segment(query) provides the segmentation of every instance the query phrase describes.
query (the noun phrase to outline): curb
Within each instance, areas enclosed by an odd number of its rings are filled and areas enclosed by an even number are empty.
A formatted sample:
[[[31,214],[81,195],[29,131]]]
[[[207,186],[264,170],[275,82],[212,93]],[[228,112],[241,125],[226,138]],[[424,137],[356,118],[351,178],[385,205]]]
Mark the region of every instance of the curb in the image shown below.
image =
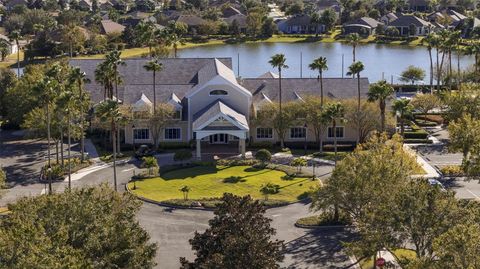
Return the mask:
[[[294,225],[294,226],[298,228],[309,229],[345,229],[355,227],[351,225],[330,225],[326,226],[312,225],[306,225],[298,224],[296,221]]]

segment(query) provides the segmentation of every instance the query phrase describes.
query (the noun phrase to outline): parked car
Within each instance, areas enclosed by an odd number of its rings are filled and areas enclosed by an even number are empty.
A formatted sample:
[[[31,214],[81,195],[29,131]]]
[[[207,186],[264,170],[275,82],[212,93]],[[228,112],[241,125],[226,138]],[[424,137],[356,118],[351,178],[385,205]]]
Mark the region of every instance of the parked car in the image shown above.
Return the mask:
[[[437,186],[442,190],[446,190],[444,186],[439,180],[435,179],[428,179],[428,183],[432,186]]]
[[[135,157],[139,159],[140,159],[147,156],[153,156],[154,151],[147,145],[142,145],[136,150],[135,155]]]

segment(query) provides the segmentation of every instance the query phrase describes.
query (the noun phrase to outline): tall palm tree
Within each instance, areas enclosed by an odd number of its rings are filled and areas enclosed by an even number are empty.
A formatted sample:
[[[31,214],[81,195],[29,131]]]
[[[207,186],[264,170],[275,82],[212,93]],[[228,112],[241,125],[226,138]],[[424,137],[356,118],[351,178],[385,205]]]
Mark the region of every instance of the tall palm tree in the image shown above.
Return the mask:
[[[312,70],[318,70],[319,74],[318,76],[320,83],[320,108],[322,111],[324,102],[323,79],[323,71],[329,70],[328,69],[327,61],[326,57],[320,57],[316,59],[308,66]],[[321,126],[319,132],[319,148],[320,154],[323,150],[323,136],[322,132],[323,130],[323,126]]]
[[[478,68],[479,64],[478,60],[480,52],[480,45],[478,42],[474,42],[474,43],[468,45],[470,46],[466,47],[466,54],[469,55],[473,55],[475,60],[474,66],[476,75],[478,72]]]
[[[155,44],[156,36],[156,28],[153,22],[149,21],[145,21],[147,22],[141,22],[137,25],[136,30],[137,34],[138,32],[137,42],[141,44],[145,44],[148,46],[149,50],[149,55],[151,58],[152,54],[152,48]]]
[[[118,85],[121,81],[118,70],[118,67],[126,65],[126,64],[121,58],[121,52],[117,50],[113,50],[115,51],[111,51],[106,57],[106,60],[105,60],[112,69],[113,78],[115,90],[115,97],[117,102],[119,102],[118,87]],[[117,128],[117,134],[116,132],[117,140],[117,150],[119,154],[120,152],[120,128]],[[111,134],[114,135],[116,134]]]
[[[81,161],[82,162],[84,162],[84,150],[85,146],[84,127],[85,117],[85,113],[83,109],[85,100],[84,99],[84,83],[90,83],[90,80],[86,77],[86,73],[82,71],[79,67],[75,67],[71,70],[69,79],[71,84],[75,84],[76,83],[78,88],[79,100],[80,103],[79,108],[80,120],[79,118],[80,124],[81,139],[80,143]]]
[[[329,70],[328,69],[327,61],[326,57],[320,57],[316,59],[309,65],[309,68],[312,70],[318,70],[319,74],[318,77],[320,82],[321,106],[323,107],[324,98],[323,91],[323,71]]]
[[[337,123],[338,121],[343,119],[345,111],[344,107],[341,103],[337,102],[335,103],[330,103],[326,105],[324,112],[324,116],[325,120],[331,123],[332,132],[333,132],[334,142],[335,166],[337,162],[337,138],[336,131]]]
[[[185,24],[176,22],[170,22],[168,26],[164,33],[167,44],[172,46],[174,51],[174,57],[177,58],[178,45],[181,44],[185,44],[184,40],[183,35],[187,33],[187,27]]]
[[[285,55],[283,54],[277,54],[273,56],[272,56],[269,62],[274,68],[278,68],[279,78],[279,114],[280,124],[281,128],[278,129],[283,130],[283,121],[282,100],[282,70],[284,69],[288,69],[288,65],[285,64],[286,60]],[[284,134],[279,134],[281,141],[281,148],[284,148]]]
[[[16,31],[12,31],[9,36],[10,40],[15,41],[15,43],[17,47],[17,77],[20,77],[20,51],[19,40],[21,37],[21,35],[19,31],[15,30]]]
[[[378,82],[370,85],[369,91],[368,94],[368,100],[369,102],[373,102],[378,101],[381,115],[381,132],[385,132],[385,119],[386,101],[390,98],[391,98],[394,92],[395,92],[394,88],[390,85],[384,80],[382,80]]]
[[[143,66],[147,71],[152,71],[153,73],[153,109],[155,115],[156,109],[156,72],[160,72],[163,68],[163,64],[160,62],[158,58],[155,58],[147,62],[147,64]]]
[[[347,42],[352,46],[353,62],[357,61],[356,60],[356,48],[359,43],[361,38],[359,34],[357,33],[350,33],[352,34],[348,34],[346,37]]]
[[[105,61],[97,65],[97,67],[94,72],[95,77],[95,81],[101,85],[103,85],[104,89],[103,96],[104,94],[104,100],[108,99],[113,99],[114,91],[113,73],[113,69],[109,66],[108,62]]]
[[[437,35],[434,33],[430,33],[421,41],[425,44],[426,44],[429,55],[430,63],[430,88],[431,94],[433,91],[433,78],[434,74],[433,69],[434,69],[433,64],[432,49],[437,46],[438,39]]]
[[[357,106],[357,118],[358,116],[357,129],[358,133],[357,142],[358,144],[360,141],[360,118],[361,98],[360,76],[360,73],[364,70],[364,66],[362,62],[358,61],[349,66],[349,70],[346,75],[353,76],[353,78],[356,74],[357,78]]]
[[[46,115],[47,135],[47,166],[49,170],[51,167],[51,125],[52,103],[59,85],[55,80],[47,76],[45,76],[43,80],[38,83],[35,88],[35,91],[39,94],[41,102],[44,107]],[[51,176],[49,175],[48,180],[49,194],[53,194]],[[50,173],[50,171],[47,172]]]
[[[401,135],[403,136],[404,134],[404,125],[405,121],[411,114],[413,110],[413,106],[410,104],[410,100],[409,99],[405,99],[401,99],[395,100],[392,107],[393,112],[395,113],[400,120]]]
[[[116,127],[116,123],[120,121],[122,117],[119,107],[119,103],[116,101],[111,99],[107,99],[99,103],[95,108],[95,113],[98,118],[103,122],[110,122],[110,129],[111,133],[115,135]],[[116,158],[117,154],[116,149],[116,136],[112,135],[113,161],[113,166],[114,188],[117,192],[117,184],[116,163]]]
[[[68,147],[67,145],[68,173],[68,189],[71,190],[71,137],[72,121],[72,117],[78,110],[78,102],[73,89],[74,85],[70,83],[65,90],[61,92],[59,97],[57,101],[59,109],[63,110],[66,114],[67,134],[67,141]],[[81,103],[80,106],[81,108]]]

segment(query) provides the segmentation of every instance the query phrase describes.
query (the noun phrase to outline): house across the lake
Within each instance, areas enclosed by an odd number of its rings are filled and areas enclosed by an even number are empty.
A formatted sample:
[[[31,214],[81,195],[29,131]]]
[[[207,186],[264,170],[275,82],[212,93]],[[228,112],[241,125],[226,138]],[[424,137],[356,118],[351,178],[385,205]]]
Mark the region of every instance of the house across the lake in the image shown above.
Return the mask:
[[[156,75],[156,103],[170,103],[176,111],[176,118],[162,131],[161,143],[184,144],[192,143],[196,145],[197,156],[201,156],[202,149],[220,144],[236,147],[241,154],[245,154],[246,143],[278,143],[278,137],[271,125],[253,126],[252,119],[265,103],[279,102],[278,75],[269,72],[257,78],[236,78],[232,68],[232,58],[162,58],[163,70]],[[117,99],[124,104],[131,105],[133,113],[151,110],[154,102],[153,93],[152,73],[143,69],[148,59],[125,59],[126,65],[119,67],[123,82],[119,86]],[[284,78],[282,82],[283,102],[304,102],[309,96],[320,95],[320,84],[317,78]],[[324,78],[324,96],[333,99],[355,98],[357,94],[357,80],[350,78]],[[80,67],[92,82],[84,86],[91,94],[92,103],[97,103],[103,100],[103,87],[95,82],[94,73],[97,66],[102,60],[85,59],[87,60],[71,60],[70,65]],[[152,135],[145,121],[135,119],[133,123],[125,126],[122,132],[122,138],[126,144],[143,144],[152,143]],[[285,141],[287,146],[298,144],[302,146],[305,141],[315,142],[314,130],[302,123],[289,128]],[[340,124],[335,131],[340,143],[355,142],[357,136],[354,128]],[[368,90],[369,80],[363,77],[360,81],[361,93],[364,98]],[[325,143],[333,143],[334,130],[326,129],[324,136]]]

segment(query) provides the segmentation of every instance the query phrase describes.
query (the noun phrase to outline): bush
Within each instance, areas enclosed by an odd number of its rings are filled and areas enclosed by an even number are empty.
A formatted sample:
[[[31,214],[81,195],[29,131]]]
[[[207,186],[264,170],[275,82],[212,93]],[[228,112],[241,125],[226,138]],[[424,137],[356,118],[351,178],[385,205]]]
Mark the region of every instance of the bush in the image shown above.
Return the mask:
[[[0,189],[2,189],[6,187],[6,174],[2,167],[0,167]]]
[[[273,148],[273,143],[267,141],[264,141],[260,142],[256,142],[252,143],[249,147],[254,148],[262,148],[269,149]]]
[[[448,165],[440,168],[440,171],[443,175],[448,176],[457,177],[464,176],[465,173],[464,172],[461,166],[457,165]]]
[[[431,144],[432,142],[431,140],[427,139],[404,139],[404,143],[407,144]]]
[[[189,148],[191,147],[189,143],[185,142],[161,142],[163,143],[159,143],[159,149],[167,150],[170,149],[184,149]]]
[[[255,155],[255,158],[263,163],[268,162],[270,161],[272,156],[270,152],[266,149],[261,149],[257,151]]]
[[[182,150],[175,152],[174,156],[174,160],[177,161],[183,161],[190,160],[192,157],[192,152],[189,150]]]
[[[269,182],[263,185],[262,186],[260,190],[260,191],[265,197],[266,202],[268,199],[268,195],[273,194],[279,193],[280,187],[278,184],[274,184]]]
[[[296,167],[297,169],[297,173],[300,173],[302,167],[307,165],[307,160],[303,158],[295,158],[295,160],[294,158],[290,164],[292,166]]]
[[[426,119],[427,121],[434,122],[438,124],[443,124],[444,120],[442,116],[443,115],[433,114],[427,114],[426,116],[422,115],[415,115],[417,122],[421,122],[425,120]]]
[[[257,162],[259,161],[252,159],[240,160],[232,159],[221,159],[217,161],[217,165],[224,166],[253,166],[259,163]]]
[[[43,178],[44,180],[48,180],[49,178],[53,180],[58,180],[62,179],[64,172],[60,164],[53,164],[52,163],[50,171],[47,166],[47,165],[42,168],[42,172]]]
[[[158,166],[157,159],[154,157],[152,156],[142,157],[143,162],[141,166],[148,169],[148,175],[152,176],[153,175],[158,174],[159,167]]]

